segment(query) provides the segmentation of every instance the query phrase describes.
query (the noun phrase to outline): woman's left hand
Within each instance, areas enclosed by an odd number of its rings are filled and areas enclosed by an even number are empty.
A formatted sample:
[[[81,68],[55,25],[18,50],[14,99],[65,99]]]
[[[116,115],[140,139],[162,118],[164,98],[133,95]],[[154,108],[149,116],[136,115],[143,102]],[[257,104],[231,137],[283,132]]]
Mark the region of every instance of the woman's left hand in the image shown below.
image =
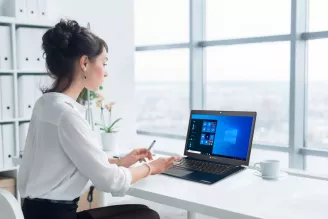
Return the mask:
[[[144,160],[142,159],[148,158],[149,160],[153,160],[152,155],[152,153],[145,148],[139,148],[134,150],[125,156],[120,159],[120,165],[128,168],[129,167],[139,161],[140,160]]]

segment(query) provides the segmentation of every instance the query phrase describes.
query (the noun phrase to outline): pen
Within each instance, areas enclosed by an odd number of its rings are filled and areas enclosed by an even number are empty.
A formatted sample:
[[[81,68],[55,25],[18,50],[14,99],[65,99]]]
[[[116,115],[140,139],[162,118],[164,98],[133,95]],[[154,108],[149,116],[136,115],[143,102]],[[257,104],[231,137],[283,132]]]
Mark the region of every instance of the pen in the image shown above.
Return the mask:
[[[150,151],[156,142],[156,140],[153,140],[153,141],[147,150]]]
[[[156,140],[153,140],[153,141],[148,148],[147,151],[150,151],[153,147],[156,142]],[[145,159],[141,159],[140,161],[139,159],[139,162],[146,161]]]

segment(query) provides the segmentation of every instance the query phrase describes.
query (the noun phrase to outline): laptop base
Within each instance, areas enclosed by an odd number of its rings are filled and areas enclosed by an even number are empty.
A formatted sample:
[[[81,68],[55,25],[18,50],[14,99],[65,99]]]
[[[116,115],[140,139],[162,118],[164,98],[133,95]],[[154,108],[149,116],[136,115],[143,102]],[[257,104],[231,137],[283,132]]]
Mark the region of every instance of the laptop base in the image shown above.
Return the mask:
[[[186,169],[174,166],[172,166],[169,170],[161,174],[183,179],[200,183],[205,184],[213,184],[227,177],[232,175],[245,169],[245,167],[238,166],[234,168],[230,171],[226,173],[218,175],[219,174],[214,174],[197,171],[191,170]]]

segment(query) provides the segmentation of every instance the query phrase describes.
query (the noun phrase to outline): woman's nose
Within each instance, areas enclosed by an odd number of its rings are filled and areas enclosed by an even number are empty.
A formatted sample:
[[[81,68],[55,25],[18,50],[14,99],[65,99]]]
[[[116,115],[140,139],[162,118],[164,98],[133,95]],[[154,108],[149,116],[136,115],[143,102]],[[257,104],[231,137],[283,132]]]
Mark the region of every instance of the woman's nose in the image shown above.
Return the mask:
[[[107,77],[108,75],[107,71],[106,73],[105,71],[104,77]]]

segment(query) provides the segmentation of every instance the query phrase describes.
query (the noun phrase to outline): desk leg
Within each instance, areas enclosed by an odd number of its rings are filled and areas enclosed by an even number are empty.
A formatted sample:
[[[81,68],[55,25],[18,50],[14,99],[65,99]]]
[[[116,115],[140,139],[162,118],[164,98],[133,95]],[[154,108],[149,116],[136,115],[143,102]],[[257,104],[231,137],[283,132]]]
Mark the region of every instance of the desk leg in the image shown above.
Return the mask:
[[[187,219],[198,219],[198,214],[195,212],[187,211]]]

